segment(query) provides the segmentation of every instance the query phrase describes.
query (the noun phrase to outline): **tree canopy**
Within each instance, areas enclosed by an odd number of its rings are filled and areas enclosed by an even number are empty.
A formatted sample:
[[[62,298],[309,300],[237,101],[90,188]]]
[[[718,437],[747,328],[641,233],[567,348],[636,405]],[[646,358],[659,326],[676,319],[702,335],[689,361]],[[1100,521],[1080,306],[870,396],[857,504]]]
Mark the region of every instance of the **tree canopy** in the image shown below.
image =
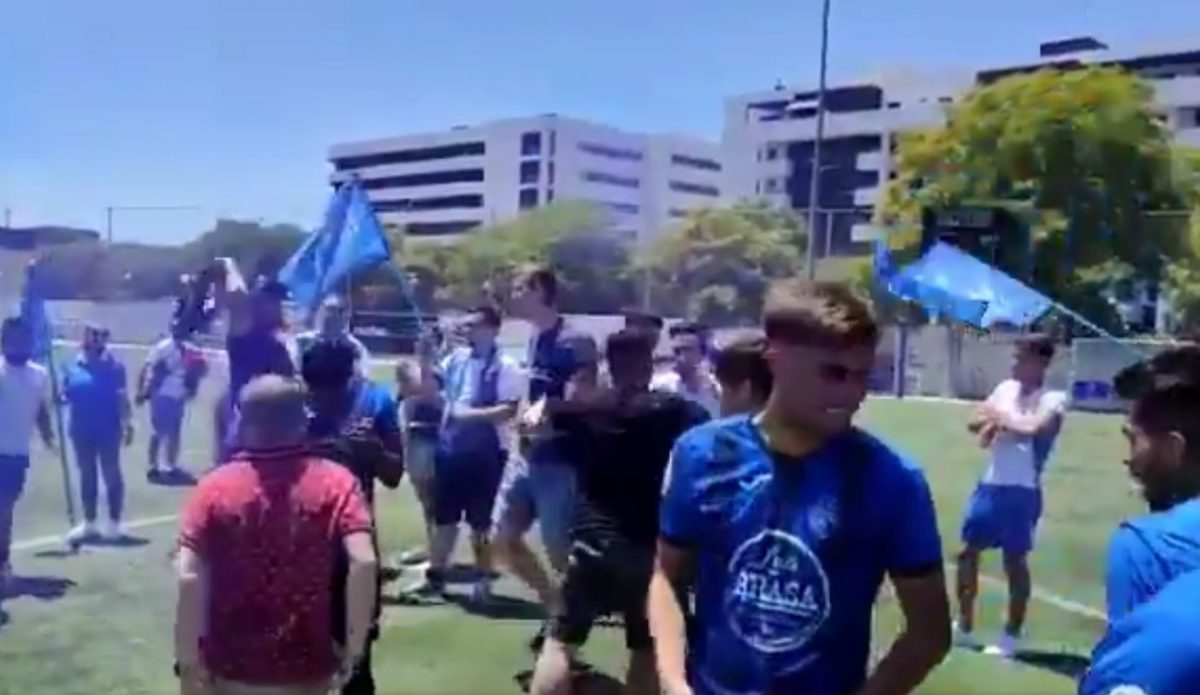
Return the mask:
[[[1173,145],[1171,135],[1153,100],[1152,89],[1144,80],[1116,68],[1097,67],[1069,71],[1047,70],[1011,76],[978,88],[949,109],[944,126],[900,136],[895,178],[889,185],[877,214],[879,222],[893,230],[891,244],[903,254],[914,252],[920,237],[920,212],[925,207],[995,204],[1016,206],[1030,233],[1030,238],[1001,239],[998,257],[985,259],[1108,328],[1120,330],[1120,322],[1106,296],[1142,281],[1157,281],[1169,260],[1187,253],[1186,213],[1196,201],[1195,158]]]

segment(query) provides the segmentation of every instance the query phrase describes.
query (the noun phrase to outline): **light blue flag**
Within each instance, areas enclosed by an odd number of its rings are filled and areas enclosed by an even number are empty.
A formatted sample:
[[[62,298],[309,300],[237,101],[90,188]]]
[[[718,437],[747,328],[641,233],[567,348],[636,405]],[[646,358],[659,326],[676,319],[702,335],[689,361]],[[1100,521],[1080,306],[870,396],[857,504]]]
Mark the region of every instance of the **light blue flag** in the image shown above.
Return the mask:
[[[390,247],[365,193],[356,180],[341,185],[331,199],[322,228],[310,236],[281,270],[278,279],[287,286],[294,300],[311,312],[323,298],[336,291],[350,276],[390,259]]]
[[[35,261],[26,268],[26,275],[20,310],[21,317],[30,330],[34,340],[33,361],[48,365],[52,356],[53,334],[36,263]]]

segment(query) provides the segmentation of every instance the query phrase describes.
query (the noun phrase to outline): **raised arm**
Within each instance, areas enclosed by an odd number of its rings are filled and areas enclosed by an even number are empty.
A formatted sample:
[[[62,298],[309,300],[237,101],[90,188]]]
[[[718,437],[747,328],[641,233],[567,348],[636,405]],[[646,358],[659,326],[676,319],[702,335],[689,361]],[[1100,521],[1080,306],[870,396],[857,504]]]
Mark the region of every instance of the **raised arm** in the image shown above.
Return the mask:
[[[234,259],[227,257],[215,259],[220,270],[214,279],[214,298],[216,311],[226,313],[227,335],[243,335],[252,327],[252,318],[249,303],[249,290],[247,282]]]

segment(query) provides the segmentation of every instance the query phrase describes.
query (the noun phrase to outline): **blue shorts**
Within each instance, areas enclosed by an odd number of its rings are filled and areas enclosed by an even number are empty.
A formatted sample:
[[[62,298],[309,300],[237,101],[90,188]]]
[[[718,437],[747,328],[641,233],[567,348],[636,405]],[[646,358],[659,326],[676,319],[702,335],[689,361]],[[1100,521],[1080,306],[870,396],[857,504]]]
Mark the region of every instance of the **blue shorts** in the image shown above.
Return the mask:
[[[1018,486],[979,484],[971,496],[961,530],[962,542],[968,547],[981,550],[999,548],[1005,552],[1020,555],[1027,554],[1033,546],[1035,532],[1042,510],[1042,495],[1039,489]]]
[[[569,465],[549,462],[529,464],[524,461],[515,461],[503,482],[497,509],[497,525],[500,533],[523,534],[537,521],[545,550],[557,566],[566,568],[571,546],[570,529],[575,509],[576,482],[574,469]]]
[[[154,396],[150,402],[151,422],[154,433],[158,435],[178,438],[181,432],[186,404],[184,399],[162,396]]]
[[[30,463],[30,456],[0,455],[0,500],[8,502],[15,502],[22,494],[26,481],[27,473]]]
[[[434,464],[433,489],[434,506],[433,515],[434,523],[439,526],[450,526],[465,521],[474,532],[485,533],[491,530],[493,509],[507,459],[507,451],[498,451],[491,460],[475,455],[469,457],[438,450]]]

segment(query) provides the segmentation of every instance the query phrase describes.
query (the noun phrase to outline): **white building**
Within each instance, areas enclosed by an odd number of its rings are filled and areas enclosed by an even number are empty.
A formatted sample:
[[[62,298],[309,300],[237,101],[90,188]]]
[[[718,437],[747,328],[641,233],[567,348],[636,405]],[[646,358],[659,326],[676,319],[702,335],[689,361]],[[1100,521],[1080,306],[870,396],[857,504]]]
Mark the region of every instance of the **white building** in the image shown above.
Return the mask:
[[[633,240],[647,241],[693,208],[719,204],[721,169],[717,144],[680,136],[637,134],[552,114],[528,118],[501,120],[437,132],[334,145],[329,154],[335,183],[357,174],[383,222],[404,225],[410,239],[451,242],[478,226],[509,220],[520,212],[556,200],[588,201],[603,209],[611,230]]]
[[[1161,106],[1181,142],[1200,147],[1200,41],[1189,48],[1117,53],[1095,39],[1085,37],[1041,44],[1039,58],[1026,65],[960,74],[892,73],[858,83],[832,86],[826,91],[826,125],[822,144],[817,233],[821,255],[867,253],[866,239],[855,234],[870,217],[883,185],[890,178],[896,132],[941,124],[946,107],[974,87],[1007,75],[1050,66],[1072,67],[1093,64],[1118,64],[1153,80]],[[809,205],[817,95],[815,89],[796,90],[780,85],[773,89],[727,99],[722,140],[723,190],[727,198],[759,197],[806,212]]]

